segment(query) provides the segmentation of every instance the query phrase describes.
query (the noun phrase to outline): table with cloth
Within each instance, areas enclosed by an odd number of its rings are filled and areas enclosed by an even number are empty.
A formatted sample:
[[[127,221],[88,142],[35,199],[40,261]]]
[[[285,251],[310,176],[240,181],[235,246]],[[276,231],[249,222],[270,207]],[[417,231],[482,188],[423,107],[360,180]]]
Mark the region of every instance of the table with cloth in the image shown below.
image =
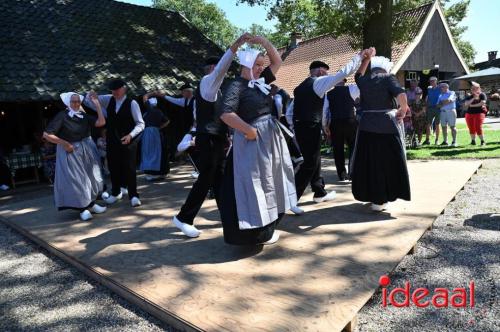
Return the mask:
[[[40,153],[13,153],[6,157],[5,160],[6,165],[10,168],[12,183],[12,187],[15,188],[16,184],[15,179],[16,171],[21,169],[34,168],[34,180],[30,180],[21,182],[18,182],[18,184],[30,182],[34,182],[39,183],[38,168],[42,167],[42,157]]]

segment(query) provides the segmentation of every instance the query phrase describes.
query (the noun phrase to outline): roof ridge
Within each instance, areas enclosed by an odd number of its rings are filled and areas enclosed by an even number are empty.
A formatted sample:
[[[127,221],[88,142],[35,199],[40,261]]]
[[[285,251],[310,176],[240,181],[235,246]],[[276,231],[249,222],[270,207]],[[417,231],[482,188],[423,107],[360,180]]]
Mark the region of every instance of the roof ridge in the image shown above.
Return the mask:
[[[125,2],[124,1],[126,0],[106,0],[112,3],[119,3],[119,5],[127,6],[131,6],[145,8],[149,8],[147,9],[162,11],[174,13],[178,13],[178,11],[172,10],[170,9],[158,8],[151,6],[142,5]]]
[[[327,33],[313,37],[304,40],[299,43],[300,45],[305,43],[310,42],[323,37],[333,37],[334,39],[338,39],[342,37],[349,37],[349,36],[345,34],[338,36],[334,36],[334,33]],[[285,50],[289,47],[288,46],[284,46],[277,49],[279,51],[283,49]]]

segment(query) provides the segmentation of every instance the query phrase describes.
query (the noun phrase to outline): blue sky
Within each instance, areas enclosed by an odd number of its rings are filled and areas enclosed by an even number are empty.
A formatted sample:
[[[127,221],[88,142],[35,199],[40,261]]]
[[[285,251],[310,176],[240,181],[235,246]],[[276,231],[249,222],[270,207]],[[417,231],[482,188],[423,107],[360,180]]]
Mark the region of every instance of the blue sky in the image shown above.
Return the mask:
[[[487,61],[487,51],[497,50],[500,54],[500,37],[498,33],[498,22],[500,18],[500,0],[471,0],[468,15],[461,24],[467,26],[468,30],[464,35],[464,39],[470,41],[474,47],[477,53],[475,58],[476,62]],[[269,28],[273,28],[274,22],[266,21],[266,12],[264,8],[260,7],[252,7],[240,4],[236,7],[236,0],[207,0],[215,3],[223,10],[230,21],[237,26],[243,28],[248,28],[253,22]],[[119,0],[121,1],[146,6],[151,6],[152,0]]]

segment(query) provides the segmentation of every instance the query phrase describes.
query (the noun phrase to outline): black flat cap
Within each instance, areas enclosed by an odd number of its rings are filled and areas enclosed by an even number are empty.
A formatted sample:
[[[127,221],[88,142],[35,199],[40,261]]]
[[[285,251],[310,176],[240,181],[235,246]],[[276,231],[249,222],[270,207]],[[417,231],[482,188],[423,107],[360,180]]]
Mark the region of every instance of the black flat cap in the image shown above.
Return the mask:
[[[187,84],[182,85],[180,88],[181,91],[187,89],[194,89],[194,87],[189,83],[185,83]]]
[[[329,70],[329,66],[325,63],[317,60],[312,62],[309,67],[310,70],[318,68],[327,68],[325,69]]]
[[[124,86],[126,86],[126,82],[124,80],[117,78],[119,79],[114,79],[108,82],[108,86],[109,90],[116,90]]]
[[[209,65],[217,65],[218,61],[219,63],[220,58],[215,56],[211,56],[213,57],[209,57],[205,59],[204,65],[208,66]]]

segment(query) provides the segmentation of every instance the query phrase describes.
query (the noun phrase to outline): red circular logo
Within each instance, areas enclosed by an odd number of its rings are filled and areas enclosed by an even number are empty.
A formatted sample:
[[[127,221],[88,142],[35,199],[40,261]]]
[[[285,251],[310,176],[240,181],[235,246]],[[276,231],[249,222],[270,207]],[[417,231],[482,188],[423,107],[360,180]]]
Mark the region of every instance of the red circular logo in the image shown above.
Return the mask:
[[[385,287],[389,285],[390,283],[390,278],[386,275],[384,275],[379,278],[379,282],[380,286]]]

